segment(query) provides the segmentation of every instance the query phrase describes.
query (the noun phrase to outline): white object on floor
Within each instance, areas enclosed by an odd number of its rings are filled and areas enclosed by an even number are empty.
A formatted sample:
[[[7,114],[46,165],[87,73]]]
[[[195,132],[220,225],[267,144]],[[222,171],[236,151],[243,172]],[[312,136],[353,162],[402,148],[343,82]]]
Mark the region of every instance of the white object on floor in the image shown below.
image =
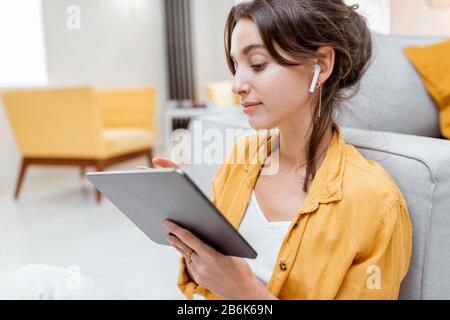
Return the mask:
[[[29,265],[19,269],[2,282],[0,284],[0,299],[3,300],[114,300],[125,299],[125,296],[120,295],[104,287],[94,280],[81,274],[77,268],[62,268],[54,266],[38,265]]]
[[[105,198],[101,204],[97,204],[90,183],[80,176],[78,168],[39,167],[30,169],[20,200],[14,201],[13,196],[16,171],[9,178],[5,178],[6,184],[0,183],[0,280],[8,278],[10,274],[23,266],[38,264],[43,265],[54,265],[64,267],[77,266],[83,275],[88,275],[106,287],[131,299],[186,299],[177,286],[177,281],[180,257],[176,250],[168,246],[161,246],[153,242]],[[147,165],[146,158],[134,160],[109,169],[114,170],[127,170],[138,165]]]

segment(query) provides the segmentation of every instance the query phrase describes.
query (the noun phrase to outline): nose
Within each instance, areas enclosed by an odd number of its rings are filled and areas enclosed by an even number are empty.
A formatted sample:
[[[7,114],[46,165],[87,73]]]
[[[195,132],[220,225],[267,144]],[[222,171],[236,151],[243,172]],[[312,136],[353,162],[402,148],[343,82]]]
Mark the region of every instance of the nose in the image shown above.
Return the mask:
[[[242,99],[244,96],[249,94],[250,89],[250,85],[239,76],[237,72],[236,75],[235,75],[232,88],[232,92],[237,95],[241,96]]]

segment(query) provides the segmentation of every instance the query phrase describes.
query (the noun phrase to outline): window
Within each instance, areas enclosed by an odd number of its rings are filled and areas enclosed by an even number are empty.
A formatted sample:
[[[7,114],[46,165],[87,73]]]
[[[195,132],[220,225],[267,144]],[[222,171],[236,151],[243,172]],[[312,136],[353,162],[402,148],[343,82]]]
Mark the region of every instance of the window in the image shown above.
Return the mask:
[[[0,0],[0,87],[11,87],[44,85],[48,83],[44,37],[41,0]]]
[[[391,5],[390,0],[346,0],[345,2],[348,4],[353,4],[357,3],[360,7],[358,11],[360,14],[366,17],[369,25],[370,29],[378,33],[389,34],[391,30]]]

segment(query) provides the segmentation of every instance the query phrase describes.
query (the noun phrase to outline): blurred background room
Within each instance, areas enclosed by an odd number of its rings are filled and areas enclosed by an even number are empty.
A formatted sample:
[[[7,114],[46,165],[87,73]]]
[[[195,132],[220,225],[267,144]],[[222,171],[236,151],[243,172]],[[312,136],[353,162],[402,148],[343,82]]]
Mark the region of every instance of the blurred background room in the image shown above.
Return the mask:
[[[156,245],[106,199],[96,192],[84,176],[86,172],[101,170],[128,170],[140,165],[148,165],[152,156],[170,156],[172,131],[188,127],[193,119],[232,119],[233,124],[246,122],[241,113],[239,98],[231,92],[232,76],[226,63],[223,38],[226,16],[236,1],[230,0],[0,0],[0,280],[24,264],[47,264],[69,268],[74,267],[108,287],[133,299],[183,299],[176,285],[179,265],[179,255],[172,248]],[[348,0],[348,4],[359,3],[361,13],[367,17],[372,31],[382,39],[407,39],[404,46],[429,45],[450,38],[450,0]],[[434,111],[430,121],[432,129],[423,129],[423,135],[444,138],[439,129],[438,106],[433,105]],[[208,174],[198,179],[207,194],[208,180],[216,167],[210,167]],[[407,90],[427,90],[418,79],[415,87]],[[379,64],[377,68],[389,70],[389,65]],[[405,129],[399,133],[416,134]]]

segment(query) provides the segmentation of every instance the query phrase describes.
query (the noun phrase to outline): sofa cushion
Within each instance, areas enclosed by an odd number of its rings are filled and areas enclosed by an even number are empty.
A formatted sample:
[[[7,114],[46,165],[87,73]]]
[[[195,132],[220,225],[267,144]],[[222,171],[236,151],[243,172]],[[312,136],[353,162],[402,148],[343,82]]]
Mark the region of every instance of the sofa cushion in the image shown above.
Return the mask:
[[[360,89],[355,97],[344,103],[341,113],[336,114],[337,121],[341,126],[372,130],[393,132],[433,137],[440,137],[438,110],[428,94],[417,72],[404,53],[403,48],[415,45],[425,45],[439,42],[443,38],[427,38],[374,35],[374,61],[363,78]]]
[[[450,58],[450,40],[429,46],[423,47],[411,47],[404,49],[405,53],[414,65],[421,76],[425,86],[436,103],[440,113],[440,124],[442,135],[448,139],[450,139]]]
[[[141,150],[147,148],[152,148],[154,140],[153,134],[149,131],[145,129],[137,128],[121,128],[119,129],[104,129],[103,133],[105,144],[105,157],[117,156],[123,154]]]

